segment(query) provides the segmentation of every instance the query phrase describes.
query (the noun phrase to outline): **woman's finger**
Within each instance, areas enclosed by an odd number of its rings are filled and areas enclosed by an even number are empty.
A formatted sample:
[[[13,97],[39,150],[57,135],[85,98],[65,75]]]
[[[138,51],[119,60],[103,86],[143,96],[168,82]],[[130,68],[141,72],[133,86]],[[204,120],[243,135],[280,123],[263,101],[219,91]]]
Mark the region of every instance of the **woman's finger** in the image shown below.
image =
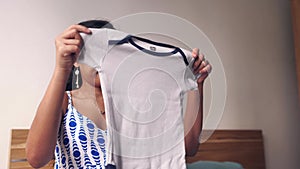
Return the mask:
[[[204,67],[208,64],[209,64],[207,60],[206,61],[203,54],[200,54],[200,55],[196,61],[194,65],[195,66],[194,69],[194,73],[198,72]]]
[[[74,39],[77,33],[78,34],[79,34],[77,30],[75,29],[70,29],[68,30],[67,30],[63,33],[61,37],[64,39]]]
[[[198,78],[206,74],[209,74],[210,73],[212,68],[208,61],[204,61],[205,63],[200,66],[196,71],[196,72],[193,73],[198,77],[196,78]]]
[[[194,71],[199,68],[199,67],[201,64],[201,63],[204,59],[204,55],[202,54],[198,55],[197,56],[196,54],[195,59],[193,66]]]
[[[192,51],[192,55],[194,58],[198,57],[199,53],[199,49],[198,48],[194,48]]]
[[[80,46],[81,42],[80,40],[76,39],[64,39],[62,40],[65,45],[75,45]]]
[[[63,56],[67,57],[65,56],[73,56],[74,54],[78,54],[80,50],[80,48],[76,45],[65,45],[63,48],[63,52],[62,50]]]
[[[90,29],[86,27],[81,25],[75,24],[76,25],[72,25],[66,30],[72,30],[73,29],[77,31],[78,32],[80,32],[90,34],[91,32],[91,30]]]
[[[198,72],[201,74],[208,73],[209,74],[212,70],[212,66],[209,64],[207,65],[202,69]]]
[[[206,66],[198,73],[197,79],[197,83],[203,83],[206,78],[207,78],[210,73],[212,69],[212,67],[210,64]]]
[[[90,34],[91,32],[91,30],[83,26],[79,25],[73,25],[71,26],[67,29],[66,29],[62,35],[62,38],[70,39],[74,38],[79,39],[78,37],[80,37],[79,33],[81,32],[84,33]]]

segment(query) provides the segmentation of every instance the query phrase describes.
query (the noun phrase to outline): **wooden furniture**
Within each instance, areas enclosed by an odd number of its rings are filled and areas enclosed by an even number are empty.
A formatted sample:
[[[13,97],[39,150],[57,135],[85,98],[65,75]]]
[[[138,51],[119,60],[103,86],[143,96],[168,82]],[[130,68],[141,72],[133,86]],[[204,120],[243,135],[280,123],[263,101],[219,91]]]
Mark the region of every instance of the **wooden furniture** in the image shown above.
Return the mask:
[[[300,101],[300,0],[290,0],[291,4],[292,23],[293,24],[294,42],[296,64],[296,68],[298,83],[298,89],[299,103]]]
[[[218,161],[222,162],[225,161],[230,161],[239,163],[246,169],[265,169],[265,164],[264,149],[262,131],[260,130],[216,130],[207,141],[201,144],[198,151],[196,155],[192,157],[187,157],[187,162],[193,162],[201,160]]]
[[[187,162],[193,162],[201,160],[222,161],[231,161],[240,163],[246,169],[264,169],[265,165],[263,139],[261,130],[216,130],[207,141],[201,144],[197,153],[194,157],[186,157]],[[28,133],[28,129],[13,129],[12,132],[11,142],[10,157],[10,163],[9,165],[10,169],[33,169],[26,160],[25,153],[25,146],[26,140]],[[43,169],[53,169],[54,161],[50,161]],[[205,134],[206,130],[202,132]]]
[[[11,139],[10,156],[9,161],[10,159],[9,168],[12,169],[31,169],[34,168],[30,166],[26,159],[25,150],[26,141],[29,129],[12,129],[11,134]],[[53,168],[54,161],[50,161],[46,166],[42,167],[42,169],[53,169],[54,167]]]

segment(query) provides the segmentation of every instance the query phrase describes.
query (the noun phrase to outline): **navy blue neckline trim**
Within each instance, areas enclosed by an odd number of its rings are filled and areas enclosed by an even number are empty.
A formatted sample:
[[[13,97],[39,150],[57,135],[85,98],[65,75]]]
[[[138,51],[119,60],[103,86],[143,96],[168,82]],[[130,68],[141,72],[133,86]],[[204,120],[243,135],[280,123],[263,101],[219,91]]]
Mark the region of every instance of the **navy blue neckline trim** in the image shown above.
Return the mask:
[[[177,53],[178,52],[181,54],[186,65],[188,65],[188,62],[186,56],[183,51],[179,48],[175,46],[168,44],[157,42],[147,39],[131,35],[127,35],[126,37],[120,40],[109,40],[109,45],[121,45],[125,43],[129,43],[136,47],[138,49],[148,54],[156,56],[169,56]],[[158,46],[169,48],[174,48],[174,50],[170,52],[157,52],[146,49],[140,46],[134,42],[133,38],[144,42]]]

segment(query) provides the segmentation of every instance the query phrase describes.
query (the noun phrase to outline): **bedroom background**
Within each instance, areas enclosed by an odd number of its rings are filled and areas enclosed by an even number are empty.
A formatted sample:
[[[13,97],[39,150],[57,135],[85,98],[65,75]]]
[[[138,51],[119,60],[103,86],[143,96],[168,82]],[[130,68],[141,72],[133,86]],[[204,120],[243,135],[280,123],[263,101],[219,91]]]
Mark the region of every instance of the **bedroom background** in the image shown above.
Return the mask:
[[[227,97],[223,116],[218,126],[219,129],[262,129],[264,136],[266,163],[268,169],[286,168],[293,169],[298,168],[298,159],[300,155],[300,147],[298,141],[300,137],[299,126],[300,114],[297,95],[297,84],[293,40],[291,10],[289,1],[277,0],[191,0],[184,1],[176,0],[152,1],[143,0],[111,1],[94,0],[86,1],[76,1],[66,0],[62,1],[14,0],[5,0],[0,2],[1,37],[0,42],[2,64],[0,68],[1,75],[0,90],[1,95],[0,100],[2,116],[0,122],[1,143],[0,148],[0,168],[7,168],[8,163],[10,140],[10,129],[15,128],[29,128],[38,104],[50,79],[55,61],[55,55],[54,38],[71,24],[84,20],[99,17],[103,19],[113,20],[126,15],[141,12],[158,12],[169,13],[185,19],[194,24],[205,33],[214,45],[220,56],[225,70],[227,85]]]

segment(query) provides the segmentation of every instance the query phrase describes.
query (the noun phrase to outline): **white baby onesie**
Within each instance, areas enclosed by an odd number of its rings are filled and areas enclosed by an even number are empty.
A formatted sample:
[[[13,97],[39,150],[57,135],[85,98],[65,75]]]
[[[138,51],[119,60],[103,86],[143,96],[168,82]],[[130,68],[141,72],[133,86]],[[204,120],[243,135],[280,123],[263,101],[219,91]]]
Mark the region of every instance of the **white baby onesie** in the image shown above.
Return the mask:
[[[124,32],[105,28],[103,29],[92,29],[92,35],[81,34],[84,41],[84,46],[78,59],[79,63],[84,63],[98,70],[99,72],[105,107],[108,134],[106,143],[107,163],[115,165],[117,169],[186,169],[185,158],[183,117],[183,96],[187,91],[197,89],[196,76],[191,72],[191,67],[193,60],[191,52],[170,45],[158,43],[145,39],[130,35]]]

